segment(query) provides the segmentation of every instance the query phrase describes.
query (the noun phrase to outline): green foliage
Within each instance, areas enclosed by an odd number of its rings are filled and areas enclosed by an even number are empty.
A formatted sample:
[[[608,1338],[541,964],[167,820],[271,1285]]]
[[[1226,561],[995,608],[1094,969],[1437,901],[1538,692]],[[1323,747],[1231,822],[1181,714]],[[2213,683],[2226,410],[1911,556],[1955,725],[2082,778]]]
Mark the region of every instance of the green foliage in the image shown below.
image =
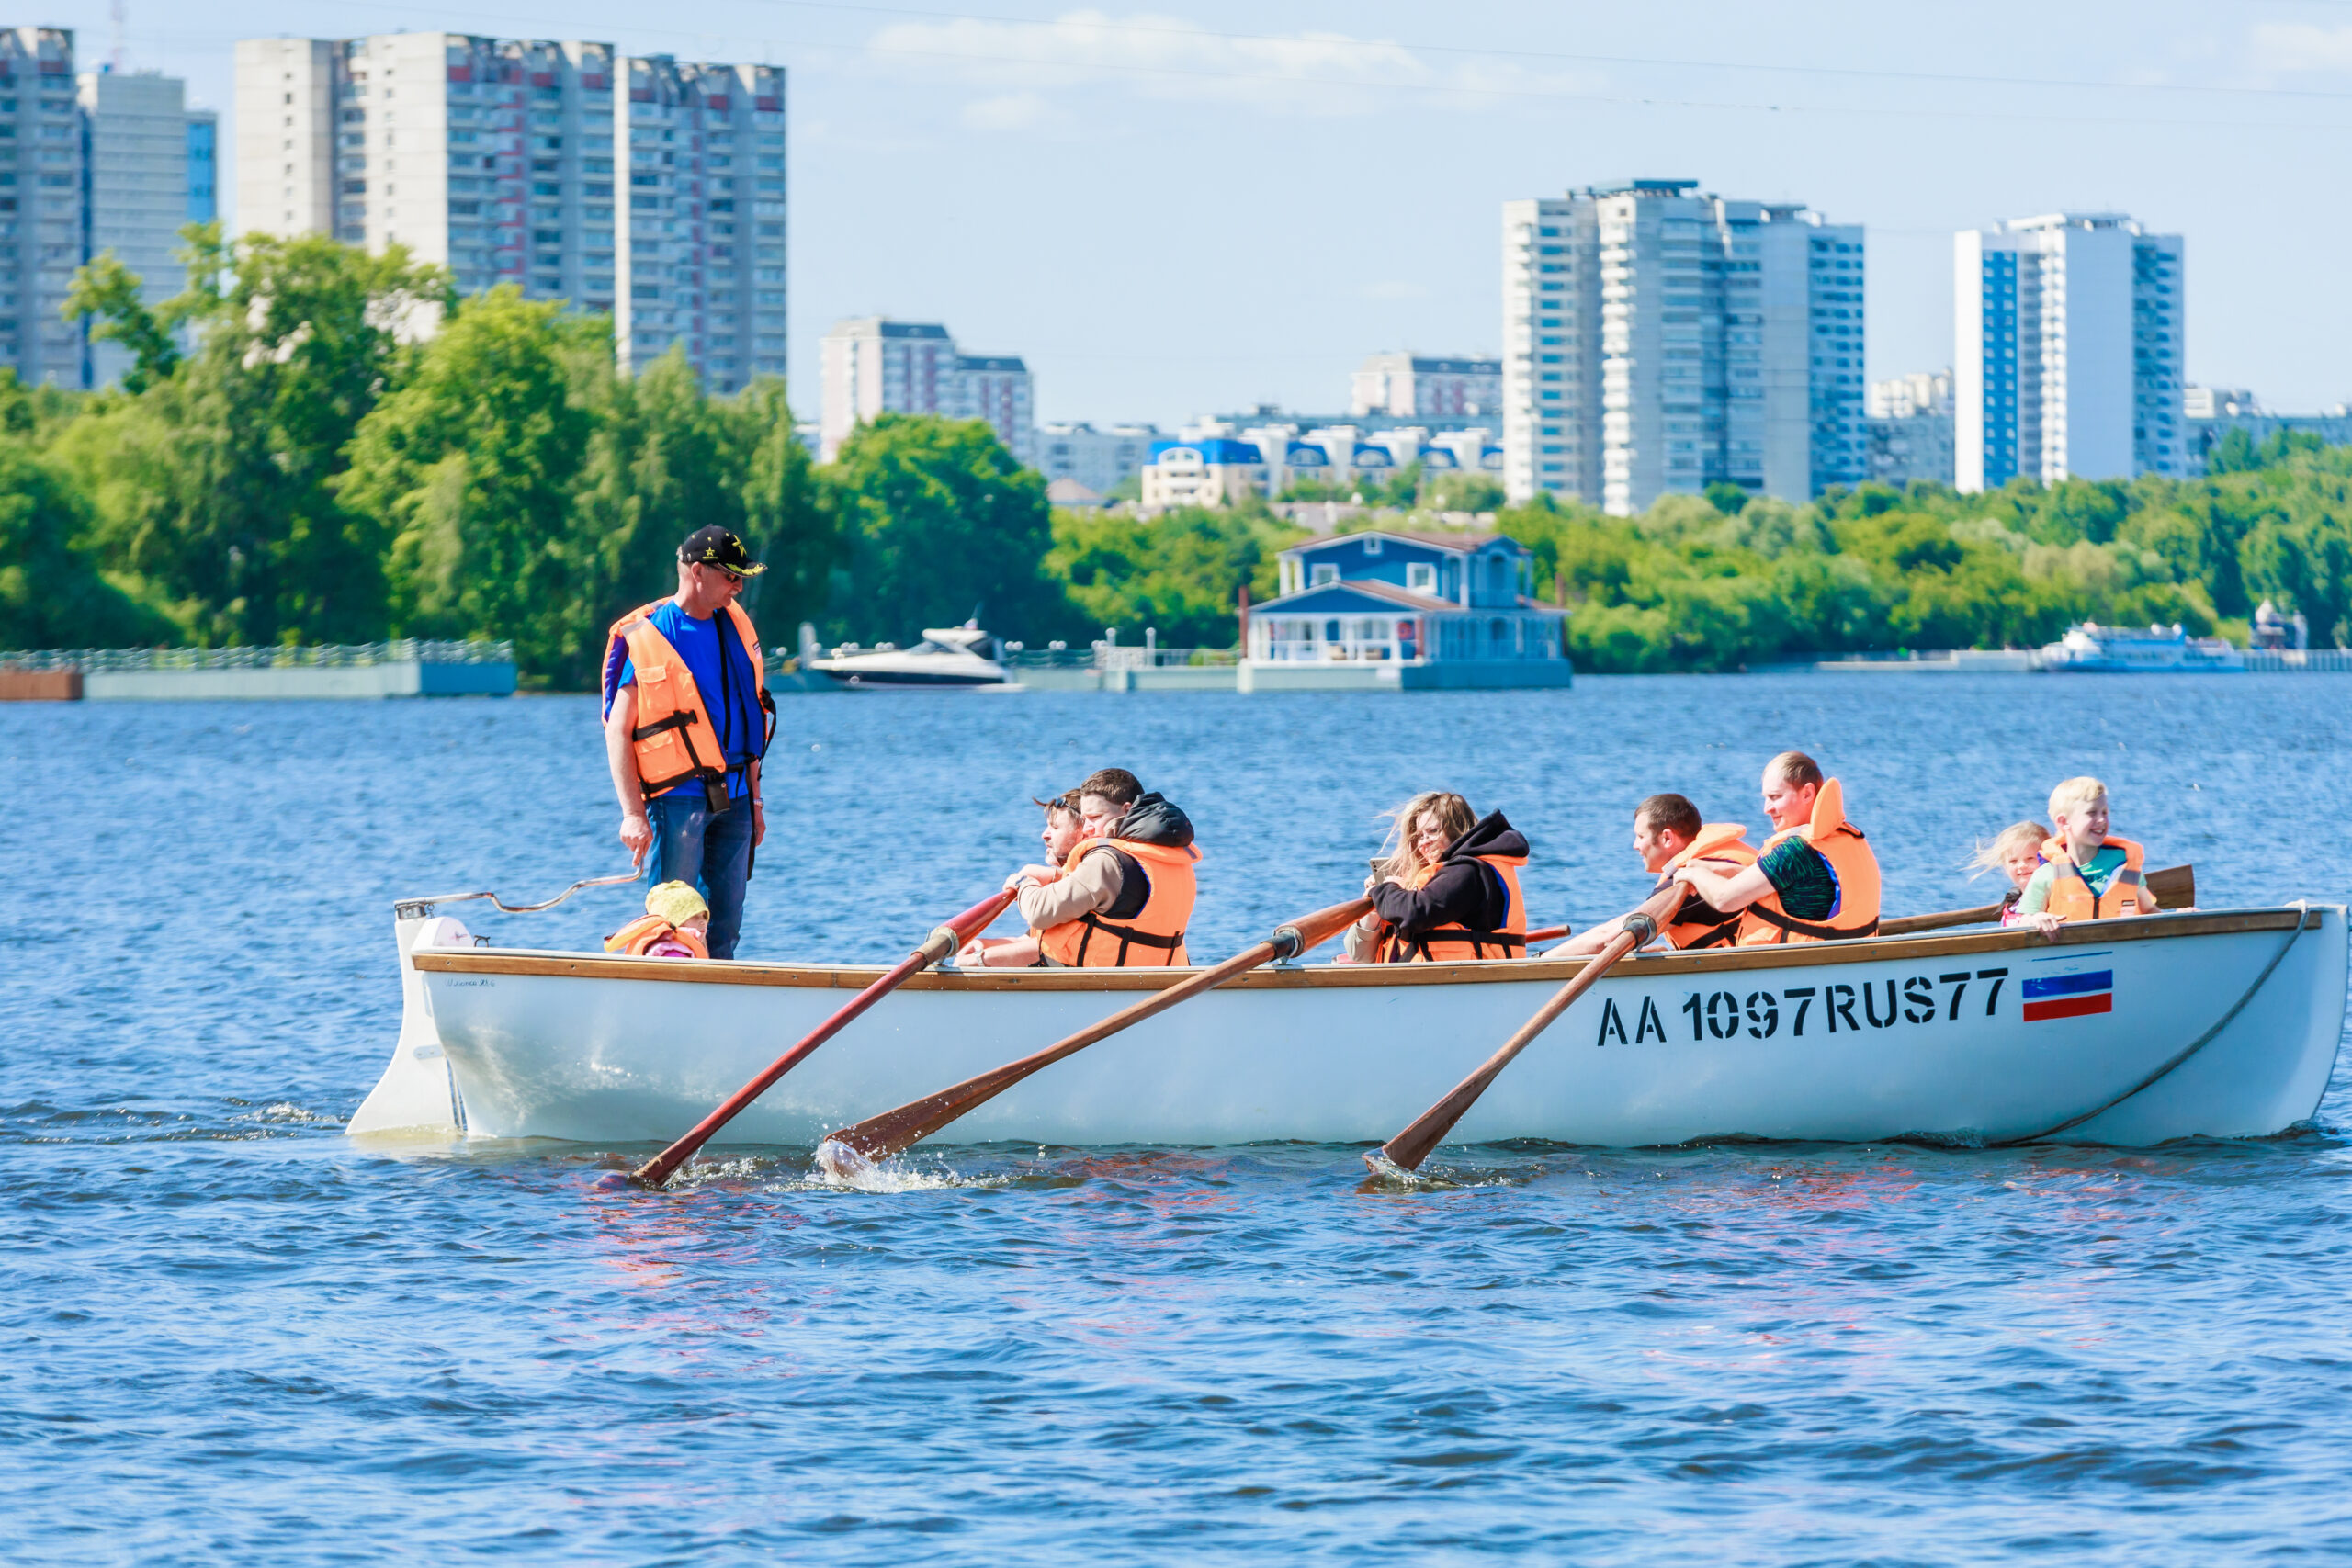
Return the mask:
[[[1499,511],[1508,501],[1502,484],[1482,473],[1442,472],[1424,486],[1425,504],[1435,511],[1478,513]]]
[[[1053,547],[1045,562],[1049,574],[1064,582],[1084,627],[1116,627],[1123,642],[1140,642],[1144,627],[1154,627],[1162,645],[1180,647],[1229,647],[1236,641],[1238,592],[1246,582],[1254,603],[1276,593],[1278,552],[1306,536],[1258,507],[1172,509],[1148,522],[1097,513],[1060,512],[1053,519]]]
[[[14,436],[0,437],[0,649],[130,646],[166,639],[170,628],[162,617],[140,606],[108,581],[74,543],[87,531],[87,502],[72,479]]]
[[[112,250],[107,250],[74,275],[63,312],[69,322],[96,317],[88,333],[93,340],[119,342],[134,355],[134,367],[121,378],[122,389],[134,395],[172,374],[180,361],[179,347],[165,321],[145,307],[141,296],[141,280],[123,265]]]
[[[385,389],[400,381],[409,357],[397,329],[447,298],[439,270],[413,265],[397,246],[379,257],[317,237],[252,236],[230,250],[211,225],[190,230],[190,288],[164,309],[199,334],[196,352],[134,399],[104,400],[61,434],[57,449],[96,506],[92,538],[109,564],[132,574],[139,592],[199,644],[372,641],[385,631],[384,534],[339,501],[335,489],[353,433]]]
[[[359,423],[338,489],[342,501],[390,543],[386,563],[391,628],[398,635],[448,638],[508,637],[516,643],[518,663],[537,671],[560,668],[581,658],[582,624],[594,581],[593,562],[567,546],[571,492],[591,434],[590,413],[572,398],[562,350],[568,334],[598,331],[577,320],[564,321],[557,304],[526,302],[511,285],[458,305],[417,358],[412,373]]]
[[[1040,570],[1052,538],[1043,476],[1022,468],[985,423],[887,413],[860,428],[844,444],[826,480],[847,548],[847,561],[835,586],[831,627],[839,634],[871,635],[857,628],[891,628],[898,634],[929,626],[960,625],[978,604],[990,626],[1004,631],[1065,624],[1069,615],[1061,589]]]
[[[855,433],[831,466],[812,465],[778,383],[712,398],[675,354],[632,378],[615,370],[609,325],[500,290],[458,304],[440,270],[310,237],[229,242],[210,224],[187,230],[187,288],[153,310],[111,255],[76,275],[70,310],[135,359],[122,389],[91,395],[22,385],[0,371],[0,644],[366,642],[394,633],[511,637],[534,684],[588,685],[610,620],[674,589],[676,542],[707,523],[733,528],[769,568],[747,602],[776,644],[804,617],[837,635],[897,638],[981,611],[992,630],[1028,640],[1155,626],[1168,645],[1230,643],[1238,591],[1272,596],[1275,553],[1299,537],[1261,504],[1170,513],[1155,520],[1047,511],[1041,476],[1020,468],[984,424],[888,415]],[[1938,485],[1839,487],[1801,506],[1717,485],[1626,520],[1547,497],[1510,508],[1486,475],[1404,468],[1385,480],[1351,479],[1344,495],[1416,512],[1489,512],[1534,554],[1537,596],[1571,602],[1570,651],[1589,671],[1723,670],[1822,651],[2037,645],[2080,619],[2243,631],[2257,600],[2307,615],[2319,642],[2352,641],[2352,452],[2286,432],[2260,443],[2225,435],[2201,480],[2013,482],[1965,498]],[[1298,479],[1294,495],[1338,493]]]

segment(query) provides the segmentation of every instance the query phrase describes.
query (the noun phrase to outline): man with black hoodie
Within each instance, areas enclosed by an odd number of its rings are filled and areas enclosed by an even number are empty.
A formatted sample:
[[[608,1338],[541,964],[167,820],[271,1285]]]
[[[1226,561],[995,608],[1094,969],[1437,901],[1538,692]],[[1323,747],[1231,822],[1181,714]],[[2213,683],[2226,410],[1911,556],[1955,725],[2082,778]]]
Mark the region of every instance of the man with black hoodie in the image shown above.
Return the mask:
[[[1526,918],[1517,874],[1531,852],[1526,839],[1498,812],[1487,815],[1450,842],[1422,852],[1436,865],[1417,888],[1394,880],[1380,881],[1371,890],[1374,913],[1389,931],[1381,953],[1387,961],[1444,962],[1519,957],[1525,952]]]
[[[1007,880],[1047,964],[1091,967],[1187,964],[1184,934],[1195,897],[1193,830],[1183,812],[1156,794],[1146,794],[1133,773],[1114,768],[1097,771],[1080,786],[1081,842],[1064,866],[1026,865]]]

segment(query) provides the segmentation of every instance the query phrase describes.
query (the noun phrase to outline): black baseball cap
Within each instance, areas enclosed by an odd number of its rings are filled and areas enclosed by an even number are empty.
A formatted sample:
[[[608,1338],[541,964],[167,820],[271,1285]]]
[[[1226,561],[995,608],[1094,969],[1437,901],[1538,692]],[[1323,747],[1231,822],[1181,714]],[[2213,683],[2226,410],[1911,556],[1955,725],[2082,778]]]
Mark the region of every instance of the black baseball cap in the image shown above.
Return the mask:
[[[678,550],[681,563],[714,565],[739,577],[756,575],[767,570],[764,565],[751,561],[741,539],[729,530],[714,525],[699,529],[688,536]]]

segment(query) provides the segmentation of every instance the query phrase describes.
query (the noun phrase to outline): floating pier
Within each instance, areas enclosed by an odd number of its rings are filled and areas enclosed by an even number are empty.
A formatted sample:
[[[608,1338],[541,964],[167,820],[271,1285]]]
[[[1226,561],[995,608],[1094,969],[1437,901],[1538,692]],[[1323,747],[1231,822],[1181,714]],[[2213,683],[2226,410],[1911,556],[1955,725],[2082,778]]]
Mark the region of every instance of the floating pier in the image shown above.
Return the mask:
[[[374,699],[424,696],[510,695],[516,690],[516,669],[511,642],[399,640],[375,644],[202,649],[62,649],[0,653],[0,701]]]

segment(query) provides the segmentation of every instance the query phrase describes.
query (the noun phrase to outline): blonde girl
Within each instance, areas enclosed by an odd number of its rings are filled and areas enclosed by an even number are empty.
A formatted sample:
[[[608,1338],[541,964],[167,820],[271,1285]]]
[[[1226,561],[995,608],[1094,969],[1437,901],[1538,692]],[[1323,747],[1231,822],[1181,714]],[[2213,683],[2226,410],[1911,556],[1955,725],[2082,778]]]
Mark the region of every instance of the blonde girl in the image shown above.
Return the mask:
[[[2018,922],[2018,900],[2041,864],[2041,851],[2052,831],[2038,821],[2023,820],[2006,829],[1988,843],[1980,843],[1971,862],[1975,876],[1996,871],[2005,875],[2013,886],[2004,897],[2000,924],[2006,927]]]

